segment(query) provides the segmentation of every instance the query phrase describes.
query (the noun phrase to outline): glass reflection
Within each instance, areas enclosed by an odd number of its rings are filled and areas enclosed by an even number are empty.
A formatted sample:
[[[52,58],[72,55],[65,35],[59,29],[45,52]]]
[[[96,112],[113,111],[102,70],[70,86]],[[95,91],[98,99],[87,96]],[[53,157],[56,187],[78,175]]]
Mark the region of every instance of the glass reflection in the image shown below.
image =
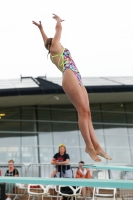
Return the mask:
[[[74,107],[70,105],[50,105],[52,106],[24,107],[16,107],[0,108],[0,113],[5,113],[5,116],[1,117],[0,122],[0,157],[2,162],[7,162],[7,160],[12,158],[17,162],[32,163],[39,162],[39,158],[41,163],[50,163],[52,157],[57,150],[58,145],[64,142],[68,149],[68,152],[71,156],[71,162],[79,162],[79,160],[83,160],[87,163],[94,163],[92,159],[84,152],[85,144],[81,134],[78,127],[77,120],[77,113]],[[101,163],[122,164],[132,163],[133,159],[133,102],[129,103],[112,103],[92,104],[90,105],[91,109],[92,119],[94,127],[95,133],[99,142],[104,149],[107,149],[107,153],[114,159],[111,161],[107,161],[103,158]]]
[[[52,147],[40,147],[40,162],[43,163],[51,163],[51,161],[53,157],[54,154],[53,149]]]
[[[107,161],[112,164],[118,163],[116,164],[121,164],[121,165],[126,163],[127,164],[131,164],[131,157],[130,150],[126,148],[124,148],[126,149],[122,148],[116,147],[118,148],[107,148],[107,153],[113,158],[112,161]]]

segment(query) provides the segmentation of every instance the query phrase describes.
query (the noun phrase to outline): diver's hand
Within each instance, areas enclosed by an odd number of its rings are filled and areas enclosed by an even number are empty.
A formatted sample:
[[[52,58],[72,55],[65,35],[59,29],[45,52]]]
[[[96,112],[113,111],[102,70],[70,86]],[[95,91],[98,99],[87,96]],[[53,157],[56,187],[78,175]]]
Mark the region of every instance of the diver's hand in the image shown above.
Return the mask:
[[[53,14],[53,18],[56,20],[60,20],[60,22],[61,22],[65,21],[63,20],[58,16],[55,14]]]
[[[40,20],[39,23],[38,23],[34,21],[31,22],[39,28],[39,29],[43,29],[41,22]]]

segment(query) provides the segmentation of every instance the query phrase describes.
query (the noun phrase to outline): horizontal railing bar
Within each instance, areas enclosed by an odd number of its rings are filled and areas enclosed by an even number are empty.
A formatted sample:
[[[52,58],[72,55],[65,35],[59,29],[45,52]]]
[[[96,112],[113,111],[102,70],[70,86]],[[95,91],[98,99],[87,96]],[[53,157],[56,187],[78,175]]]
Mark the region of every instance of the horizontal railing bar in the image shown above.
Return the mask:
[[[92,163],[87,163],[89,164],[81,165],[85,168],[90,168],[88,169],[92,168],[93,170],[93,168],[97,170],[98,168],[100,169],[107,170],[101,167],[103,167],[103,166],[108,168],[106,169],[111,169],[112,166],[112,170],[115,170],[115,168],[120,168],[121,171],[125,171],[127,167],[128,171],[133,171],[133,164],[129,163],[125,164],[115,163],[111,165],[111,166],[105,163],[104,165],[102,164],[96,165]],[[47,163],[34,163],[30,164],[26,163],[28,164],[24,163],[25,164],[21,163],[16,163],[16,161],[14,165],[17,166],[25,167],[38,166],[38,167],[41,166],[51,166],[55,167],[55,164]],[[72,168],[79,168],[79,164],[77,163],[72,163],[72,162],[68,164],[63,164],[66,165],[71,165]],[[8,164],[9,163],[3,163],[5,162],[1,163],[0,162],[0,167],[3,166],[1,167],[6,166],[7,168]]]
[[[16,134],[34,134],[32,135],[45,133],[47,132],[43,131],[45,132],[37,131],[32,131],[34,132],[30,131],[0,131],[0,133],[1,133],[5,134],[3,133],[13,134],[11,133]],[[121,135],[121,137],[124,137],[133,136],[133,134],[130,134],[130,133],[127,135],[120,133],[122,134],[118,134],[117,136]],[[111,136],[115,135],[116,137],[116,134],[114,133],[107,133],[106,136]],[[103,132],[101,133],[96,133],[97,135],[101,135],[101,136],[105,135]],[[54,131],[49,131],[49,133],[54,133]],[[74,130],[78,132],[80,131],[78,130]],[[57,133],[62,133],[63,131],[59,132]],[[103,130],[105,129],[100,129]]]
[[[133,165],[132,164],[128,165],[120,165],[114,164],[116,165],[103,164],[105,165],[101,164],[93,164],[90,163],[82,165],[84,169],[85,168],[93,169],[98,170],[96,169],[106,170],[114,170],[127,171],[131,171],[132,173],[133,169]],[[26,167],[27,165],[28,169],[29,167],[33,167],[48,166],[55,167],[55,164],[47,163],[34,163],[26,165],[25,164],[19,163],[15,163],[15,167]],[[73,168],[79,168],[79,164],[75,163],[70,163],[72,169]],[[8,167],[8,163],[0,163],[0,167]],[[69,164],[63,164],[67,166]]]
[[[122,188],[133,189],[133,180],[124,180],[102,179],[86,179],[62,178],[46,178],[28,177],[2,177],[1,175],[0,180],[0,182],[10,183],[14,183],[31,184],[39,184],[50,185],[54,185],[77,186],[84,186],[88,187],[88,186],[92,187],[96,187],[113,188]]]
[[[75,111],[76,113],[76,109],[74,108],[65,108],[67,109],[61,108],[50,108],[52,107],[48,108],[39,107],[35,108],[36,107],[26,107],[26,110],[28,108],[28,110],[36,110],[34,109],[43,111],[47,110],[45,111]],[[125,111],[114,111],[100,110],[95,110],[91,109],[91,111],[91,112],[100,113],[98,112],[102,113],[100,112],[105,113],[115,113],[118,114],[116,113],[121,114],[125,114],[123,113],[128,114],[133,114],[133,112]],[[22,107],[23,111],[25,107]],[[91,108],[91,104],[90,107]]]
[[[76,121],[61,121],[57,120],[59,121],[55,120],[50,121],[52,120],[26,120],[20,119],[22,120],[14,119],[16,120],[10,119],[0,119],[0,123],[3,122],[33,122],[31,123],[36,122],[44,123],[42,122],[51,123],[67,123],[74,124],[78,124],[78,122]],[[100,122],[93,122],[93,124],[98,125],[109,125],[118,126],[116,125],[121,126],[133,126],[133,124],[125,123],[114,123]]]
[[[104,171],[105,170],[116,170],[127,171],[131,171],[132,173],[133,169],[133,165],[127,166],[122,165],[118,165],[114,164],[116,165],[112,165],[104,164],[105,165],[101,164],[97,165],[93,164],[87,164],[85,165],[81,165],[84,167],[82,168],[96,169],[94,170],[101,169]],[[42,163],[38,165],[39,164],[35,163],[33,164],[29,164],[28,167],[35,166],[49,166],[49,165],[53,166],[55,165],[49,164],[44,164]],[[70,163],[72,168],[79,168],[79,165],[76,163]],[[69,164],[63,164],[67,166]]]
[[[3,148],[9,148],[14,147],[12,148],[17,148],[22,147],[20,148],[25,147],[45,147],[43,148],[47,147],[50,148],[48,147],[53,148],[53,147],[57,148],[60,146],[58,145],[32,145],[34,144],[30,145],[23,145],[25,144],[21,145],[11,145],[5,146],[4,144],[2,145],[1,143],[0,148],[2,147]],[[132,150],[133,148],[133,147],[102,147],[105,149],[121,149],[124,150],[122,149],[127,150]],[[84,144],[83,146],[72,146],[74,145],[71,146],[67,145],[67,148],[77,148],[81,149],[79,148],[83,149],[84,148]]]
[[[133,166],[121,166],[113,165],[115,166],[111,165],[98,165],[93,164],[89,165],[83,165],[83,168],[95,169],[98,170],[96,169],[109,170],[114,170],[129,171],[133,171]]]

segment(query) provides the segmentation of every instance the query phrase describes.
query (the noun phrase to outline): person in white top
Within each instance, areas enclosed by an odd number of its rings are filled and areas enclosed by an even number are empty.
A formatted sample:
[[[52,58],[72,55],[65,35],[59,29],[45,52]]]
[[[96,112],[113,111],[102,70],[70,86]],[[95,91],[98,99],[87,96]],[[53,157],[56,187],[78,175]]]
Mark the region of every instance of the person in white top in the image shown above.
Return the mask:
[[[88,168],[83,168],[84,162],[82,161],[79,162],[79,167],[76,171],[76,172],[75,178],[92,178],[90,171]],[[87,190],[88,188],[92,196],[93,190],[92,188],[83,187],[82,190],[82,194],[85,199],[86,196]]]
[[[19,172],[18,171],[15,167],[14,164],[14,160],[9,160],[8,163],[8,170],[6,170],[5,176],[10,176],[8,177],[12,176],[17,177],[19,176]],[[11,198],[10,194],[14,193],[13,192],[13,188],[15,187],[15,184],[11,183],[6,183],[6,192],[7,196],[6,200],[11,200]]]

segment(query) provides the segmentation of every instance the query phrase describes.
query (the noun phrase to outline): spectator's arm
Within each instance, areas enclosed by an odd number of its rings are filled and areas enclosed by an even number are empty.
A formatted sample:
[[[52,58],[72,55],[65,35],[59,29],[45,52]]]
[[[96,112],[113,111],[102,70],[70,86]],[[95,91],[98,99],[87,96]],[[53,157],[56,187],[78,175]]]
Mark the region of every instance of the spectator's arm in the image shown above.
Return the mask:
[[[86,178],[92,178],[90,171],[87,167],[86,169],[87,171]]]
[[[75,178],[79,178],[78,171],[79,170],[76,170],[75,177]]]
[[[57,160],[54,158],[52,158],[51,164],[58,164]]]
[[[81,177],[82,178],[84,178],[84,174],[82,173],[78,170],[77,171],[77,175]]]
[[[70,160],[68,159],[66,159],[66,161],[59,162],[58,164],[69,164]]]

